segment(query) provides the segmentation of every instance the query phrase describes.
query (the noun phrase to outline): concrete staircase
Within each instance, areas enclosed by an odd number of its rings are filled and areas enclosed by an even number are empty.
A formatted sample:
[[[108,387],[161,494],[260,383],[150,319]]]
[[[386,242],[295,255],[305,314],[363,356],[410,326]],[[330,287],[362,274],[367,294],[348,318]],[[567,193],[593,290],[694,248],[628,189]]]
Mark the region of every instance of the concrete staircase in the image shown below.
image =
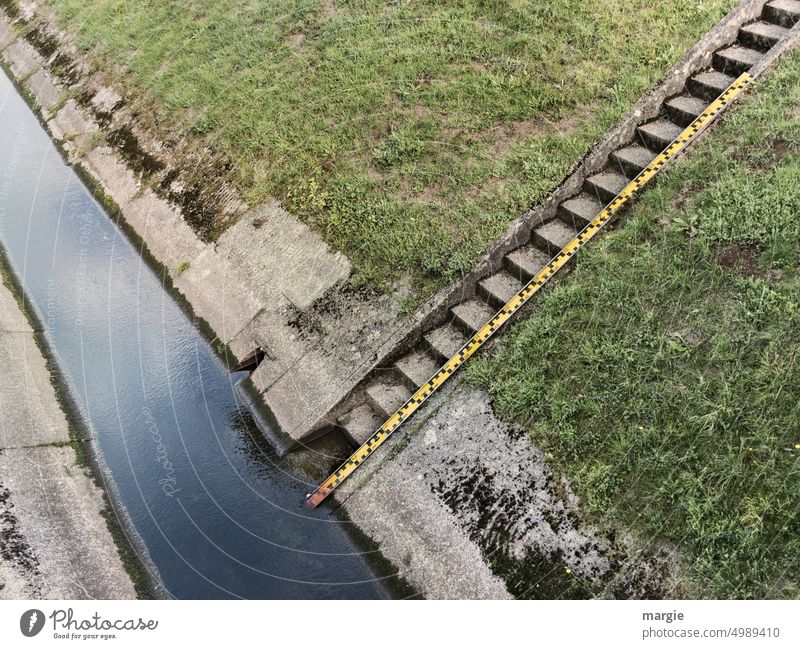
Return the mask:
[[[635,139],[611,154],[603,170],[586,178],[581,192],[559,204],[556,218],[535,228],[529,242],[505,255],[502,269],[480,280],[472,297],[452,306],[445,321],[424,333],[416,346],[367,378],[348,400],[344,414],[338,417],[337,423],[355,446],[359,446],[455,353],[481,327],[587,224],[691,122],[742,73],[748,70],[800,20],[800,0],[773,0],[764,6],[760,19],[740,27],[736,42],[715,52],[712,68],[698,73],[688,79],[683,93],[668,99],[663,103],[660,116],[638,126]]]

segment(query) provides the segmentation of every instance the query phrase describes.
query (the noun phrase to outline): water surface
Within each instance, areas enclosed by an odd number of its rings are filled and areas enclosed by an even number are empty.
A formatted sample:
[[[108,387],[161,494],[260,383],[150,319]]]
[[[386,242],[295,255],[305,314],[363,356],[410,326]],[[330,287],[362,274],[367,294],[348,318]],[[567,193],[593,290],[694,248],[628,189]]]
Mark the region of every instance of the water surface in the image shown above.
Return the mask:
[[[387,596],[385,582],[346,533],[347,524],[329,518],[324,512],[307,510],[302,504],[310,480],[279,459],[260,434],[234,388],[241,375],[232,376],[156,274],[88,192],[72,168],[66,165],[43,129],[4,73],[0,70],[0,243],[32,309],[43,325],[45,337],[86,428],[125,508],[168,592],[179,598],[366,598]]]

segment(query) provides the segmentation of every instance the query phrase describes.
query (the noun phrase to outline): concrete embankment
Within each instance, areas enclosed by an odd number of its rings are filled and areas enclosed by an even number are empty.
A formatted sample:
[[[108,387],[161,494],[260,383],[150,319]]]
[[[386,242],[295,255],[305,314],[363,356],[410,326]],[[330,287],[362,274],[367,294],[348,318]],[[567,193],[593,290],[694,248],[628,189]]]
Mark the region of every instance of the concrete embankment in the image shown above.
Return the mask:
[[[558,477],[524,431],[496,418],[488,394],[461,382],[434,396],[424,418],[387,443],[387,451],[373,458],[340,487],[337,497],[355,523],[380,544],[382,554],[399,568],[401,575],[426,598],[604,598],[666,598],[681,596],[679,556],[669,546],[646,547],[633,536],[601,530],[581,520],[578,500],[565,482]]]
[[[405,289],[384,296],[350,288],[348,282],[352,269],[348,258],[330,249],[321,237],[273,201],[253,207],[245,204],[232,187],[224,186],[215,191],[220,211],[236,222],[216,242],[205,241],[193,229],[186,205],[193,190],[185,185],[185,176],[191,172],[176,159],[175,150],[193,147],[186,139],[166,146],[148,131],[145,120],[128,106],[125,98],[95,76],[91,65],[36,2],[27,2],[16,11],[0,11],[0,59],[67,159],[79,171],[109,212],[122,217],[129,233],[140,240],[150,258],[161,266],[196,314],[239,361],[260,346],[267,355],[252,377],[252,389],[282,433],[282,445],[289,446],[330,422],[324,416],[345,397],[386,352],[396,346],[405,333],[403,323],[418,316],[399,317]],[[196,152],[199,160],[209,157],[206,149]]]
[[[0,385],[0,599],[132,599],[137,595],[102,513],[106,507],[102,490],[95,483],[88,468],[81,465],[71,440],[68,422],[59,405],[49,370],[35,339],[35,333],[6,286],[0,284],[0,365],[3,369]]]

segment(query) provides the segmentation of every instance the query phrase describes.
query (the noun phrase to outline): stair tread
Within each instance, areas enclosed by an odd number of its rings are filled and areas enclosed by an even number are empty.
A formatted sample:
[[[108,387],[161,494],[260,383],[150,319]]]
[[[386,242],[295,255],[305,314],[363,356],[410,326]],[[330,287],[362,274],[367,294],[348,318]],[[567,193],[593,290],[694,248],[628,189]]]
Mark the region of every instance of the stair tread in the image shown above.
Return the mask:
[[[656,154],[645,147],[638,145],[630,145],[617,150],[613,153],[617,157],[624,158],[633,161],[646,167]]]
[[[771,40],[780,40],[788,31],[788,29],[776,24],[764,21],[758,21],[741,27],[741,31]]]
[[[511,266],[519,275],[519,279],[523,281],[528,281],[542,270],[550,261],[550,257],[532,245],[525,245],[507,254],[506,257],[507,266]]]
[[[367,396],[374,407],[379,413],[385,417],[389,416],[393,413],[410,398],[412,393],[404,384],[398,382],[380,381],[376,381],[368,386],[366,390]]]
[[[762,18],[765,20],[775,24],[779,24],[785,27],[790,28],[800,20],[800,1],[794,0],[772,0],[765,5],[762,11]]]
[[[693,76],[693,78],[707,85],[712,85],[716,87],[727,88],[736,78],[716,70],[708,70]]]
[[[523,288],[524,284],[512,275],[504,270],[501,270],[479,281],[479,286],[488,294],[494,297],[500,304],[495,304],[498,308],[506,303],[513,297]]]
[[[447,324],[436,328],[425,334],[424,339],[430,345],[432,349],[442,357],[446,359],[450,358],[461,349],[468,339],[461,331],[451,324]]]
[[[577,235],[577,231],[573,228],[565,224],[559,220],[553,220],[534,229],[535,234],[550,243],[555,248],[560,249]]]
[[[492,308],[483,301],[476,299],[470,299],[451,307],[450,311],[463,326],[472,333],[478,330],[490,320],[495,313],[495,309]]]
[[[586,183],[596,188],[603,190],[612,197],[617,195],[629,182],[627,177],[615,171],[603,171],[586,178]],[[601,195],[599,200],[604,201]]]
[[[800,0],[772,0],[766,5],[790,13],[800,16]]]
[[[643,131],[655,134],[670,140],[674,139],[682,130],[679,126],[668,120],[663,118],[661,118],[640,126],[639,129]]]
[[[731,85],[736,79],[724,73],[717,70],[708,70],[692,76],[686,83],[686,86],[692,94],[707,100],[709,103],[713,101],[723,93],[727,87]]]
[[[612,158],[622,165],[623,171],[627,169],[636,170],[637,173],[648,166],[658,154],[643,146],[634,144],[617,150],[612,153]]]
[[[383,422],[382,417],[368,404],[362,404],[339,417],[338,422],[339,426],[343,429],[352,442],[357,446],[364,444],[381,425]]]
[[[681,95],[670,99],[666,102],[666,106],[675,110],[693,115],[695,118],[704,112],[708,106],[708,102],[703,99],[690,95]]]
[[[595,196],[583,193],[575,197],[568,199],[561,203],[560,207],[564,212],[577,217],[581,220],[587,223],[594,219],[604,206]]]
[[[737,44],[720,50],[714,54],[727,59],[751,66],[758,62],[762,58],[763,54],[757,50]]]
[[[417,350],[403,356],[395,362],[395,367],[408,379],[409,383],[417,387],[421,386],[425,383],[438,371],[440,364],[427,352],[421,350]]]
[[[637,129],[644,139],[656,143],[660,146],[665,147],[675,139],[683,130],[680,126],[664,118],[661,118],[640,126]]]

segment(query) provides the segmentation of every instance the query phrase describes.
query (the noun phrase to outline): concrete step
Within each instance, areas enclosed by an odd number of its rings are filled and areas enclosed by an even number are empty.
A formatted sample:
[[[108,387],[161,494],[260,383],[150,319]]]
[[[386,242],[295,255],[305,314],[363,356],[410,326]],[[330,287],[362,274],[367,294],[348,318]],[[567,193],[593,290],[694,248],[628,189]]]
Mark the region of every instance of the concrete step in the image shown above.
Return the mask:
[[[549,262],[551,257],[547,255],[532,245],[525,245],[507,254],[504,260],[505,267],[508,272],[522,281],[526,283],[542,270]]]
[[[452,324],[447,324],[436,328],[424,335],[424,340],[429,346],[431,353],[439,359],[442,363],[450,358],[462,348],[469,338],[469,337]]]
[[[657,154],[649,149],[638,145],[630,145],[613,152],[610,157],[611,166],[624,174],[627,178],[632,179],[639,175],[655,158]]]
[[[555,219],[547,223],[536,228],[532,234],[532,241],[539,249],[547,254],[552,258],[572,239],[576,236],[578,231],[573,227],[569,226],[559,219]]]
[[[738,40],[742,45],[765,52],[772,47],[788,33],[788,29],[782,26],[763,21],[758,21],[741,27],[739,31]]]
[[[438,359],[431,354],[423,350],[415,350],[405,355],[396,361],[394,365],[403,377],[410,388],[415,389],[424,384],[437,372],[440,367]]]
[[[681,95],[683,96],[674,97],[665,102],[666,111],[672,121],[677,124],[685,128],[695,120],[699,115],[703,113],[710,103],[704,99],[689,95]]]
[[[800,1],[796,0],[773,0],[765,5],[762,13],[762,17],[765,21],[785,27],[790,28],[795,24],[800,21]]]
[[[525,286],[524,284],[513,275],[503,270],[501,270],[485,278],[478,283],[478,295],[496,309],[500,309]]]
[[[567,224],[579,231],[581,230],[596,217],[599,212],[603,210],[604,206],[593,194],[583,193],[575,197],[565,200],[560,204],[558,214],[559,218]]]
[[[737,76],[748,70],[762,58],[763,54],[757,50],[737,45],[735,45],[715,52],[713,56],[713,67],[720,72],[734,76]]]
[[[590,195],[594,195],[604,206],[611,202],[622,189],[629,183],[629,179],[620,173],[613,171],[604,171],[586,178],[584,182],[584,191]]]
[[[388,381],[384,379],[373,383],[367,387],[366,392],[368,400],[375,410],[384,420],[392,414],[412,396],[412,393],[407,386],[400,382]]]
[[[365,443],[382,424],[384,420],[369,404],[363,404],[346,413],[338,419],[338,424],[354,446],[358,447]]]
[[[472,335],[487,323],[497,311],[481,300],[477,299],[471,299],[456,305],[449,310],[454,318],[454,322],[466,333]]]
[[[714,70],[700,73],[690,78],[687,82],[687,88],[693,94],[706,100],[710,103],[726,90],[735,78]]]
[[[648,148],[658,152],[663,151],[683,130],[681,127],[665,118],[661,118],[638,127],[637,132],[640,141]]]

